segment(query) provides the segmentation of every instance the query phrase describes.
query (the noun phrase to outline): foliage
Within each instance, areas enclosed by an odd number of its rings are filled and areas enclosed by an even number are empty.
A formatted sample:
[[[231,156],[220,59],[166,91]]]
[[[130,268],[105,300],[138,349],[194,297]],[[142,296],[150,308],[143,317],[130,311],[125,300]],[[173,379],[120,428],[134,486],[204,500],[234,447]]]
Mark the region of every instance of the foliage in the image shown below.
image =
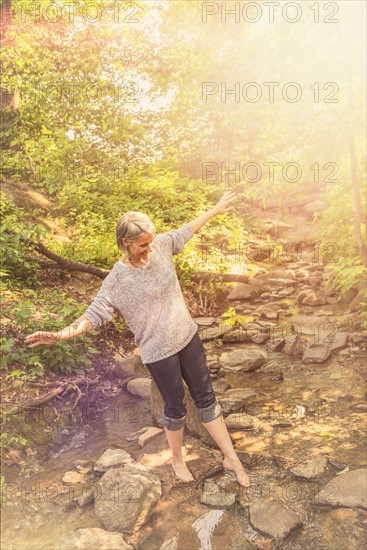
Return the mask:
[[[30,223],[29,218],[23,209],[17,208],[10,197],[1,192],[0,205],[0,214],[2,222],[0,228],[0,246],[2,251],[1,268],[0,276],[6,280],[11,279],[21,281],[26,285],[32,285],[38,283],[37,272],[38,263],[34,257],[34,248],[28,241],[37,242],[44,230],[42,226],[34,223]]]
[[[91,333],[70,340],[59,342],[52,346],[38,346],[34,348],[30,348],[24,344],[24,337],[28,334],[35,331],[39,325],[43,330],[56,331],[68,325],[83,313],[86,308],[64,292],[57,290],[11,290],[5,287],[2,293],[3,330],[0,340],[0,349],[1,353],[0,368],[6,370],[8,378],[17,378],[25,380],[30,380],[45,376],[46,370],[83,373],[86,367],[91,364],[91,355],[98,352],[91,344]]]

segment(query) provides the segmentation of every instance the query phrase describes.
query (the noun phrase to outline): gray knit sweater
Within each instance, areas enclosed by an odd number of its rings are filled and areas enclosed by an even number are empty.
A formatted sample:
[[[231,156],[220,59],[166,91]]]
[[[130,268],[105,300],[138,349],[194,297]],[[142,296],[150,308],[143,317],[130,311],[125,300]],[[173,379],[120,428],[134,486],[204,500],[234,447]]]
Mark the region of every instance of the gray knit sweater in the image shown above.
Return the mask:
[[[175,269],[172,255],[182,252],[185,244],[194,234],[188,223],[178,229],[157,235],[154,244],[148,264],[141,268],[134,268],[126,266],[121,260],[117,261],[103,282],[99,291],[84,315],[92,324],[96,328],[110,321],[114,309],[119,310],[124,317],[127,324],[134,334],[136,345],[140,348],[142,361],[146,363],[151,363],[168,357],[176,353],[186,346],[195,334],[198,327],[190,315],[184,300]]]

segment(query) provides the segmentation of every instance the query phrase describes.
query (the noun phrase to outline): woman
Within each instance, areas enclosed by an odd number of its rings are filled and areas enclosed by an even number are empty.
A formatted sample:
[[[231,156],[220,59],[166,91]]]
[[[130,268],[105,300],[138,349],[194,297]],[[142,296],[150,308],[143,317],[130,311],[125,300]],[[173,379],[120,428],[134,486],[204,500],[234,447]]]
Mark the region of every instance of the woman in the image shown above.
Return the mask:
[[[136,343],[141,351],[141,357],[161,393],[164,403],[162,422],[172,454],[172,466],[177,478],[188,482],[194,479],[182,456],[182,442],[186,411],[183,378],[193,398],[199,418],[224,454],[223,467],[234,472],[241,486],[249,486],[249,479],[234,449],[211,384],[210,373],[206,363],[205,351],[197,332],[198,328],[187,309],[178,280],[172,256],[182,251],[186,242],[211,218],[232,208],[228,206],[235,198],[234,192],[226,192],[212,209],[178,229],[157,235],[153,224],[147,216],[138,212],[128,212],[118,222],[116,233],[117,246],[125,254],[113,267],[87,311],[71,325],[56,333],[39,331],[28,336],[24,341],[32,347],[42,344],[50,344],[76,336],[110,321],[114,308],[121,312],[135,336]]]

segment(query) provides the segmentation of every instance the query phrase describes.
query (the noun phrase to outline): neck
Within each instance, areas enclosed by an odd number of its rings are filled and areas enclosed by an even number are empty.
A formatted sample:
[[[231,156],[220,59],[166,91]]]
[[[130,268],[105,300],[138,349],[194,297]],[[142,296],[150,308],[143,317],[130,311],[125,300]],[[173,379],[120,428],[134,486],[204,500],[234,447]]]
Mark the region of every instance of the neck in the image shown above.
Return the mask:
[[[140,259],[135,261],[133,257],[125,256],[124,256],[122,260],[125,263],[133,267],[142,267],[147,264],[148,259],[146,260]]]

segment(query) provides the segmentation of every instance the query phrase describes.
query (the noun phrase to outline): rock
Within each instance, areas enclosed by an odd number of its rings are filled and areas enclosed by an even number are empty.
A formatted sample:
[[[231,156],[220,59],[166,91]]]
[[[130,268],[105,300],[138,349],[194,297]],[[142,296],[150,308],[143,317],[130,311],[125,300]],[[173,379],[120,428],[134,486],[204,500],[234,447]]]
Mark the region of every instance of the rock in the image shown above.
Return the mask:
[[[295,274],[294,270],[290,269],[284,269],[280,270],[273,270],[269,272],[262,274],[258,275],[255,280],[267,281],[271,279],[276,278],[288,279],[292,280],[295,278]]]
[[[269,306],[264,306],[262,307],[257,309],[257,313],[261,314],[260,315],[260,318],[263,318],[271,320],[277,320],[279,316],[278,311],[274,309]]]
[[[228,296],[228,300],[232,301],[235,300],[253,300],[260,296],[261,294],[265,292],[265,288],[258,282],[254,282],[254,279],[251,279],[250,284],[242,283],[237,283]]]
[[[145,446],[145,444],[146,444],[165,432],[162,429],[154,427],[150,427],[141,435],[140,435],[138,439],[138,443],[141,448]]]
[[[366,547],[365,518],[364,513],[359,510],[341,508],[330,511],[321,516],[320,535],[321,538],[318,545],[319,548],[336,548],[336,542],[338,550],[344,550],[361,549]]]
[[[205,505],[220,509],[231,508],[229,507],[233,506],[236,500],[236,493],[227,491],[216,480],[212,479],[205,479],[203,489],[201,495],[200,502]]]
[[[234,388],[226,391],[224,395],[224,398],[231,398],[244,400],[248,399],[257,395],[256,391],[252,390],[253,389],[239,388]]]
[[[82,473],[73,471],[69,471],[64,474],[64,475],[62,479],[62,482],[67,485],[75,484],[80,483],[85,483],[85,475]]]
[[[236,412],[241,411],[244,406],[245,402],[244,401],[240,399],[226,398],[222,398],[219,400],[223,413],[223,414],[227,414]]]
[[[193,319],[199,326],[210,326],[212,325],[216,322],[216,318],[214,317],[197,317]]]
[[[129,381],[127,385],[127,390],[132,394],[136,396],[143,397],[149,397],[150,395],[151,378],[136,378],[134,379]]]
[[[318,295],[317,295],[315,291],[309,291],[305,297],[303,298],[302,303],[303,305],[314,306],[324,305],[327,303],[325,299]]]
[[[64,537],[59,543],[55,550],[133,550],[133,547],[125,542],[122,534],[118,532],[108,532],[99,528],[91,528],[87,529],[79,529]]]
[[[107,530],[127,533],[131,534],[135,532],[148,520],[154,509],[162,493],[160,479],[146,469],[142,470],[128,465],[123,468],[117,468],[108,470],[102,477],[97,484],[99,491],[98,497],[95,502],[95,516],[100,521]]]
[[[200,327],[199,330],[199,335],[202,341],[204,342],[208,341],[212,339],[218,338],[223,336],[228,332],[232,330],[232,327],[228,326],[229,325],[219,324],[221,325],[206,326]]]
[[[319,508],[342,507],[367,509],[366,499],[367,499],[367,468],[361,468],[335,477],[316,495],[313,505]]]
[[[294,335],[296,336],[286,338],[286,342],[284,347],[283,352],[289,356],[297,356],[302,357],[308,344],[306,339],[298,335]]]
[[[302,361],[304,364],[311,363],[320,363],[325,362],[332,352],[338,351],[345,347],[348,337],[347,333],[336,330],[332,332],[328,331],[319,331],[320,343],[310,343],[303,353]]]
[[[147,376],[147,370],[145,366],[142,362],[140,356],[136,355],[131,355],[127,357],[123,357],[116,351],[114,358],[116,367],[114,370],[115,374],[119,377],[128,378],[132,376],[136,377]]]
[[[250,348],[246,349],[238,349],[228,352],[223,352],[219,359],[221,367],[225,370],[228,370],[236,372],[247,372],[254,371],[261,367],[267,361],[268,357],[266,352],[260,348]]]
[[[297,514],[285,507],[281,502],[273,501],[272,502],[260,500],[249,505],[249,508],[251,525],[259,532],[264,535],[269,535],[274,538],[279,539],[284,539],[302,527],[303,523]]]
[[[297,477],[308,479],[313,479],[326,472],[328,462],[327,458],[323,457],[317,457],[295,467],[290,470]]]
[[[220,380],[217,380],[213,382],[213,389],[216,394],[220,393],[221,394],[223,393],[230,388],[230,384]]]
[[[288,287],[292,287],[293,284],[294,286],[294,282],[292,279],[280,278],[269,278],[268,280],[267,278],[266,284],[269,286],[275,286]]]
[[[96,462],[94,466],[94,471],[99,472],[105,472],[109,469],[112,468],[133,462],[133,458],[128,452],[123,449],[117,449],[107,449],[99,458]]]
[[[83,494],[75,500],[80,508],[83,508],[89,504],[91,504],[95,499],[95,495],[93,489],[88,489],[87,491],[83,491]]]
[[[249,430],[254,430],[262,426],[263,424],[261,421],[254,417],[242,412],[238,413],[230,414],[225,420],[227,427],[228,431]]]
[[[249,336],[246,331],[242,328],[236,328],[238,329],[231,330],[225,334],[224,333],[223,339],[223,343],[235,343],[248,341],[250,340]]]

